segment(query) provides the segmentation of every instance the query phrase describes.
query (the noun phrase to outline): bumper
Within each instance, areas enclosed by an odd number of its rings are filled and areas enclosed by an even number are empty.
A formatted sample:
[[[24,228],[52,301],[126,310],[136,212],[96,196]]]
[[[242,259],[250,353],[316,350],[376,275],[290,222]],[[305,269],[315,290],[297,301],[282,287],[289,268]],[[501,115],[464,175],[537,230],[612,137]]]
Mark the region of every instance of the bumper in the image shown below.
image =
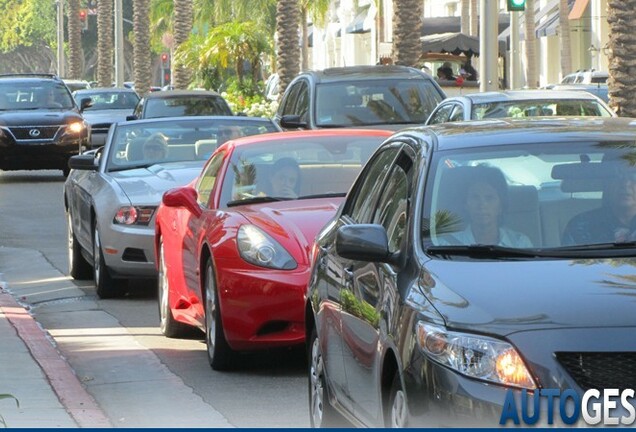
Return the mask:
[[[263,270],[252,267],[224,269],[222,264],[217,261],[217,276],[221,310],[226,337],[229,344],[234,350],[251,350],[298,345],[305,343],[304,314],[304,299],[306,287],[309,277],[309,269],[300,267],[293,271]]]
[[[68,161],[71,156],[79,154],[80,147],[86,143],[86,138],[68,138],[55,142],[50,142],[10,143],[0,140],[0,169],[7,170],[36,169],[66,169],[68,166]]]
[[[157,278],[157,270],[155,264],[154,239],[154,221],[147,226],[130,226],[109,224],[109,231],[100,231],[100,235],[104,252],[104,258],[112,276],[118,278]]]

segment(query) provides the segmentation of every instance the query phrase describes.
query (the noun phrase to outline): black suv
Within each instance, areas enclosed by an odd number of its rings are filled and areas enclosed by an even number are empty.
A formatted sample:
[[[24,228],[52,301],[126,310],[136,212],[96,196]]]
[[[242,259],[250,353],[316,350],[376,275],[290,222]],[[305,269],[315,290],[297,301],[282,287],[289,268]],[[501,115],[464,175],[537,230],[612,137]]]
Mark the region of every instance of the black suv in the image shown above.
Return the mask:
[[[88,145],[88,133],[87,126],[69,90],[62,80],[51,74],[0,74],[0,170],[61,169],[66,176],[69,171],[68,158],[79,153],[82,147]]]
[[[343,127],[368,127],[396,130],[412,124],[424,124],[431,112],[447,96],[431,76],[414,68],[399,66],[378,65],[331,68],[320,71],[309,71],[298,74],[287,88],[273,120],[285,129],[313,129]]]

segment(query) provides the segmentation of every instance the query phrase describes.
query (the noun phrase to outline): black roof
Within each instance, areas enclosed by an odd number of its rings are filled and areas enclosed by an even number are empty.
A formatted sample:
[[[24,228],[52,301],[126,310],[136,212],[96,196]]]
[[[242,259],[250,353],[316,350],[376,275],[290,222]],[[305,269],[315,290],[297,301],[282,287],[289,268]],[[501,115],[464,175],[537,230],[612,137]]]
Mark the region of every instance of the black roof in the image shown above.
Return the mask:
[[[17,82],[22,82],[45,81],[56,81],[62,83],[64,82],[55,74],[41,73],[8,73],[6,74],[0,74],[0,80],[5,81],[9,80]]]
[[[301,73],[300,75],[312,75],[317,82],[331,82],[347,80],[365,80],[395,78],[421,78],[427,76],[417,69],[409,67],[393,65],[362,65],[358,66],[341,67],[329,68],[318,71],[309,71]]]

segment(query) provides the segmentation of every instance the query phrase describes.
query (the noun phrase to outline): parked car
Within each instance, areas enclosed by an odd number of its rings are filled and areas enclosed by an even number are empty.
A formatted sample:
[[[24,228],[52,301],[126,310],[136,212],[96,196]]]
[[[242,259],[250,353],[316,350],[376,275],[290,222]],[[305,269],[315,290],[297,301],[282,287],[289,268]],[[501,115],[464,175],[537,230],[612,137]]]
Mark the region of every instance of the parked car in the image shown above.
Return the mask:
[[[446,97],[443,91],[432,77],[415,68],[399,66],[381,65],[377,66],[357,66],[326,69],[322,71],[309,71],[299,74],[289,85],[285,91],[274,119],[283,129],[314,129],[344,127],[373,127],[395,130],[414,124],[423,124],[437,104]]]
[[[71,156],[78,154],[80,149],[88,143],[88,129],[80,111],[63,81],[54,75],[48,74],[2,74],[0,78],[0,169],[9,170],[61,169],[65,176],[69,172],[68,161]]]
[[[213,91],[197,90],[170,90],[150,93],[140,100],[132,116],[128,119],[142,119],[166,117],[187,116],[233,115],[229,105],[221,95]]]
[[[608,117],[615,116],[614,112],[601,100],[595,96],[584,92],[541,90],[519,90],[517,91],[510,91],[475,93],[446,99],[435,108],[426,122],[429,125],[455,121],[478,120],[491,118],[549,116],[595,116]]]
[[[66,85],[71,93],[76,92],[74,91],[81,90],[91,88],[91,84],[87,81],[83,80],[65,79],[63,79],[63,81]]]
[[[127,116],[131,115],[133,111],[140,99],[138,95],[133,90],[125,88],[93,88],[95,89],[77,90],[73,94],[77,104],[81,105],[83,99],[90,98],[90,102],[85,104],[83,108],[83,116],[90,127],[90,146],[94,148],[99,146],[104,145],[108,131],[112,123],[126,120]]]
[[[230,128],[244,135],[258,134],[280,130],[271,120],[261,118],[218,116],[217,117],[167,118],[114,123],[111,128],[105,146],[70,159],[72,170],[64,186],[64,203],[68,220],[69,274],[76,279],[94,279],[99,298],[122,296],[127,290],[126,279],[141,278],[156,278],[157,274],[154,259],[154,217],[163,193],[170,188],[184,185],[195,178],[211,153],[221,141],[223,131]]]
[[[608,86],[609,85],[600,83],[594,84],[563,84],[555,85],[550,87],[551,90],[566,91],[582,91],[590,93],[598,97],[606,103],[609,103]]]
[[[329,130],[292,132],[251,137],[229,142],[214,153],[197,180],[188,186],[167,192],[157,213],[155,244],[159,269],[158,292],[161,331],[168,337],[180,336],[191,326],[200,328],[206,333],[207,355],[213,370],[230,369],[238,351],[300,345],[304,344],[304,298],[308,277],[308,254],[315,235],[334,214],[344,195],[368,157],[392,132],[381,130]]]
[[[328,425],[341,414],[358,426],[497,426],[509,391],[516,399],[523,389],[539,395],[538,389],[572,390],[580,398],[587,389],[635,388],[636,320],[633,305],[636,271],[635,218],[622,229],[613,211],[636,213],[635,186],[636,125],[632,119],[614,118],[582,119],[500,119],[447,124],[402,130],[386,141],[367,163],[336,215],[318,234],[311,255],[312,269],[306,297],[310,423],[314,426]]]
[[[605,71],[597,71],[592,69],[590,70],[580,70],[573,73],[567,75],[561,80],[560,84],[606,84],[609,77],[609,73]]]

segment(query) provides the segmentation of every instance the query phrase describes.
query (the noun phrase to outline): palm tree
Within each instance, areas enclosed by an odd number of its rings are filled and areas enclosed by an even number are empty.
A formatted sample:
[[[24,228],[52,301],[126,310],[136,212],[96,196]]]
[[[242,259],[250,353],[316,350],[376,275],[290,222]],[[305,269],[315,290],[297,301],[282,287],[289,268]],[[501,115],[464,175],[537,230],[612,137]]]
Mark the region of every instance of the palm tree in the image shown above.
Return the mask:
[[[133,54],[134,76],[134,85],[138,94],[142,96],[149,92],[151,83],[151,60],[149,20],[150,6],[150,0],[135,0],[133,3],[133,31],[134,35]]]
[[[470,34],[470,0],[461,0],[461,8],[460,23],[461,27],[460,28],[460,32],[464,34]]]
[[[478,0],[470,0],[470,36],[479,36],[479,17]]]
[[[571,73],[572,66],[570,33],[568,0],[559,0],[559,34],[561,49],[560,53],[561,63],[561,76],[563,77],[570,73]]]
[[[113,49],[114,45],[113,38],[113,0],[98,0],[97,7],[98,47],[97,79],[99,87],[110,87],[113,80]]]
[[[412,66],[417,62],[421,55],[421,45],[420,40],[422,28],[422,24],[423,4],[422,0],[395,0],[394,5],[393,28],[393,38],[392,57],[395,63],[399,65]]]
[[[82,74],[83,52],[81,44],[81,24],[79,15],[80,11],[80,0],[68,0],[68,31],[69,63],[68,77],[74,79],[79,79]]]
[[[193,22],[193,0],[174,0],[173,23],[174,49],[178,49],[189,37],[192,30]],[[173,62],[172,79],[174,87],[178,89],[186,89],[190,83],[191,77],[191,71],[183,65],[177,62]]]
[[[298,0],[278,0],[277,6],[276,23],[278,44],[277,53],[277,70],[280,78],[279,85],[279,95],[282,96],[290,82],[299,71],[300,55],[298,40],[299,14],[300,10]]]
[[[526,82],[528,87],[535,88],[539,86],[538,77],[536,47],[537,42],[536,39],[535,12],[535,0],[527,0],[526,7],[524,14],[525,18],[525,42],[526,64]]]
[[[633,1],[617,0],[608,0],[607,5],[609,29],[608,55],[609,67],[608,91],[610,105],[619,116],[631,117],[636,116],[636,101],[633,96],[636,89],[636,76],[633,72],[633,66],[636,62],[636,54],[631,33],[632,29],[627,23],[633,23],[636,18],[636,12]]]

